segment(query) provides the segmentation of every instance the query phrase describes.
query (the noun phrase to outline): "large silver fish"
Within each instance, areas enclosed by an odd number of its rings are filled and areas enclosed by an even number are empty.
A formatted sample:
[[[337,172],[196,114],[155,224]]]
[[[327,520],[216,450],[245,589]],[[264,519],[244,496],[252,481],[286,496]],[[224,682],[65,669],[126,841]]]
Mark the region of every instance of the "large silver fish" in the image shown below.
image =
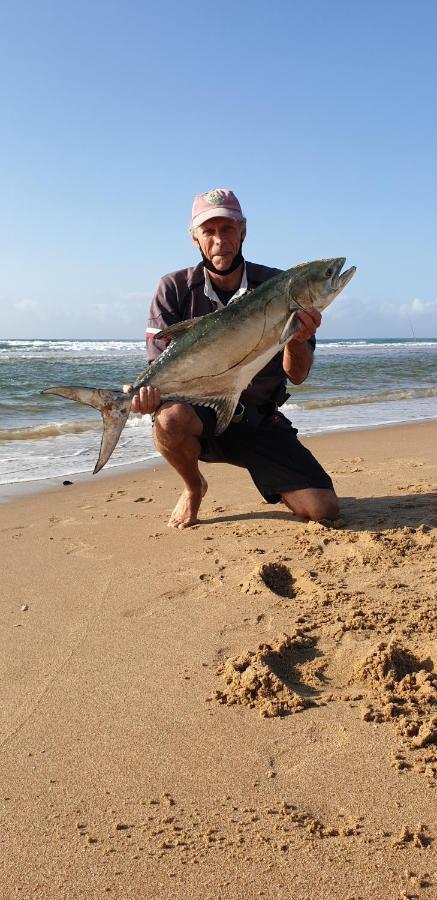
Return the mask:
[[[155,338],[168,338],[171,342],[165,351],[139,374],[130,394],[117,391],[77,386],[48,387],[43,393],[56,394],[94,407],[101,412],[104,428],[99,456],[93,474],[104,466],[115,448],[130,411],[132,399],[142,386],[151,384],[160,389],[162,402],[173,401],[189,402],[214,408],[217,416],[217,434],[223,432],[232,420],[240,395],[256,374],[264,367],[292,336],[299,324],[298,311],[312,306],[322,312],[350,281],[356,269],[352,267],[342,274],[345,257],[302,263],[276,276],[219,310],[198,318],[182,321],[158,333]]]

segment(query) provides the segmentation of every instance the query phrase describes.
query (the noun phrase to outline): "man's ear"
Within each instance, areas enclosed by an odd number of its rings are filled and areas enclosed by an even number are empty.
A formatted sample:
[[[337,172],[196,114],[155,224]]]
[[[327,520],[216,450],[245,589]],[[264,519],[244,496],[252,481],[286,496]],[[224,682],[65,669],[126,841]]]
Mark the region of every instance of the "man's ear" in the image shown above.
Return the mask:
[[[193,243],[199,248],[200,248],[199,242],[197,237],[196,236],[195,231],[194,231],[190,229],[191,238]]]
[[[246,237],[246,223],[245,222],[243,226],[242,227],[241,236],[241,240],[243,243]]]

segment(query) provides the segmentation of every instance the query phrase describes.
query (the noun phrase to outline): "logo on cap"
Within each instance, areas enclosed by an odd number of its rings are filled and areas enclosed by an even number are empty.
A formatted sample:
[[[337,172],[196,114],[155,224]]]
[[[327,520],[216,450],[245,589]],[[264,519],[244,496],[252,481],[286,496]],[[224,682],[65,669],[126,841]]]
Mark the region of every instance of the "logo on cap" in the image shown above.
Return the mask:
[[[225,192],[221,190],[213,190],[208,193],[205,197],[206,202],[212,205],[217,206],[224,202],[226,198]]]

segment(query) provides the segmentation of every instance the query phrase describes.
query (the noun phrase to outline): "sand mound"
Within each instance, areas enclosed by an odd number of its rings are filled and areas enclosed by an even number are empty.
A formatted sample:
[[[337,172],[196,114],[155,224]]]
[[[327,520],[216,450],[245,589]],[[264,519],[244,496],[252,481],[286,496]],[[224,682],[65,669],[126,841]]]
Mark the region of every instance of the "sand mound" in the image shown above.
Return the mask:
[[[394,722],[397,732],[402,736],[409,750],[427,749],[420,761],[430,776],[436,773],[437,767],[437,675],[434,669],[434,657],[435,648],[431,646],[431,653],[421,660],[409,649],[396,640],[390,643],[380,643],[365,659],[358,668],[352,680],[366,683],[372,690],[375,700],[363,707],[363,718],[367,721],[382,722],[389,721]]]
[[[421,663],[410,651],[397,641],[393,641],[390,645],[382,642],[369,654],[361,665],[360,672],[362,680],[367,681],[381,690],[385,694],[404,684],[405,676],[412,675],[421,669]]]
[[[298,685],[304,689],[309,687],[302,680],[302,660],[297,659],[299,652],[313,647],[313,642],[301,633],[297,632],[292,636],[282,634],[270,643],[261,643],[255,651],[245,650],[239,656],[230,658],[217,670],[217,674],[222,675],[226,684],[226,691],[215,691],[214,697],[218,702],[228,705],[241,705],[258,709],[262,717],[274,717],[299,712],[315,702],[307,696],[302,696],[294,689]]]

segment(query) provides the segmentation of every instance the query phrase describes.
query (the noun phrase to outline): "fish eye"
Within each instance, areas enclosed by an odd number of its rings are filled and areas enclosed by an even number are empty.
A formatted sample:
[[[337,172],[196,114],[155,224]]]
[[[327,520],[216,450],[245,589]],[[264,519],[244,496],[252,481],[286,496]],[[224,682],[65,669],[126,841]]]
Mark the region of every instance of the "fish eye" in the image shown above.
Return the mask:
[[[332,276],[334,273],[334,271],[332,267],[328,267],[328,268],[326,271],[325,276],[328,277]]]

